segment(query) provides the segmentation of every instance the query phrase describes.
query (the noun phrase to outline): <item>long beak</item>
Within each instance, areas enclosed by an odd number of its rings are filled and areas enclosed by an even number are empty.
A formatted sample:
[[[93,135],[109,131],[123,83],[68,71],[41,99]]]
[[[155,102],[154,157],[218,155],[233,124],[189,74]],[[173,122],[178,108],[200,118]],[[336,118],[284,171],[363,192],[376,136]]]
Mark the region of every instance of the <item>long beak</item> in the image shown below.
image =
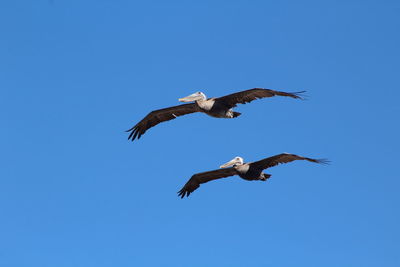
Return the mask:
[[[232,159],[232,160],[220,166],[220,168],[224,168],[234,165],[236,163],[235,159]]]
[[[181,102],[192,102],[197,100],[197,95],[195,94],[190,95],[182,98],[177,99]]]

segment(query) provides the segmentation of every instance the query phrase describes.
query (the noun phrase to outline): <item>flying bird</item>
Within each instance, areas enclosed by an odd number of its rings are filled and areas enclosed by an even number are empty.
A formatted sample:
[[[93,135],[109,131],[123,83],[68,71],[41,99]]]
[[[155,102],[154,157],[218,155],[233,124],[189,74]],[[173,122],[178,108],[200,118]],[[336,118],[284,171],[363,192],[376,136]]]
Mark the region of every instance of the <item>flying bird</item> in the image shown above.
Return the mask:
[[[263,170],[283,163],[291,162],[297,160],[305,160],[316,163],[327,164],[330,162],[325,159],[314,159],[300,156],[293,154],[283,153],[254,162],[244,163],[243,157],[236,157],[230,161],[220,166],[220,169],[194,174],[177,194],[182,198],[188,196],[202,184],[217,179],[238,175],[243,179],[250,181],[255,180],[265,181],[271,177],[271,175],[263,172]]]
[[[216,98],[207,98],[203,92],[197,92],[185,97],[179,99],[180,102],[195,102],[188,104],[184,104],[163,109],[156,110],[151,112],[144,118],[134,126],[125,132],[130,132],[128,139],[133,141],[137,138],[138,139],[150,128],[162,122],[171,120],[184,115],[197,112],[201,112],[213,117],[220,118],[235,118],[242,114],[241,113],[233,111],[233,108],[237,106],[237,104],[245,104],[257,99],[278,96],[285,96],[297,99],[303,99],[301,94],[306,91],[288,93],[269,89],[257,88],[251,89]]]

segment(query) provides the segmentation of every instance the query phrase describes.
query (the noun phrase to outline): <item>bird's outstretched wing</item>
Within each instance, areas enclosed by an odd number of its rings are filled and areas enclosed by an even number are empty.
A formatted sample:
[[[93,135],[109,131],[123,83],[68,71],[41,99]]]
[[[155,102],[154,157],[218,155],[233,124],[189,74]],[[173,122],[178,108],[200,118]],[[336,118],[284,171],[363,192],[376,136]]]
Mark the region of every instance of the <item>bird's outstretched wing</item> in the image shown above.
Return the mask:
[[[229,168],[219,169],[211,171],[194,174],[178,193],[178,194],[182,199],[186,195],[187,197],[200,186],[200,184],[208,182],[212,180],[223,178],[235,175],[237,174],[235,169],[232,167]]]
[[[314,159],[300,156],[293,154],[283,153],[268,158],[262,159],[262,160],[250,163],[250,165],[260,169],[264,169],[272,167],[280,164],[287,163],[297,160],[305,160],[316,163],[324,164],[328,164],[330,162],[326,159]]]
[[[174,119],[177,117],[188,114],[200,111],[199,107],[195,103],[185,104],[157,110],[151,112],[144,118],[134,126],[130,129],[125,132],[130,132],[128,139],[134,141],[136,137],[138,139],[150,128],[162,122]]]
[[[269,97],[278,96],[284,96],[291,97],[297,99],[304,99],[302,94],[306,91],[294,92],[286,92],[276,91],[271,89],[257,88],[246,90],[217,98],[216,99],[219,103],[224,105],[229,108],[233,108],[238,104],[245,104],[257,99],[265,98]]]

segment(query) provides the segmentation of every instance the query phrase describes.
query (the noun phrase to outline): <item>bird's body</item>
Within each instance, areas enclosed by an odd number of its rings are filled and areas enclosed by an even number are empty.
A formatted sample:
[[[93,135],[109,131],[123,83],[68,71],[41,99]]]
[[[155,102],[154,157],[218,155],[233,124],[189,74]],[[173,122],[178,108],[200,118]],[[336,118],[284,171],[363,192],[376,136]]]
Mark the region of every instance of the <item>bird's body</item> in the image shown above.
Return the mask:
[[[265,181],[272,176],[262,171],[266,169],[282,163],[286,163],[297,160],[305,160],[316,163],[326,164],[330,161],[323,159],[314,159],[300,156],[293,154],[283,153],[278,155],[260,160],[255,162],[245,163],[241,157],[236,157],[227,163],[220,166],[220,169],[196,174],[192,176],[184,186],[178,193],[181,198],[188,196],[202,184],[212,180],[238,175],[240,177],[245,180],[251,181],[258,180]]]
[[[233,167],[236,171],[238,176],[245,180],[251,181],[254,180],[260,180],[264,181],[270,177],[271,175],[262,172],[264,170],[248,163],[244,163],[243,165],[234,165]]]
[[[219,101],[216,101],[216,98],[209,98],[211,99],[203,100],[198,100],[194,103],[199,107],[200,111],[212,117],[219,118],[232,118],[236,117],[240,115],[240,113],[236,112],[234,112],[232,108],[227,108],[224,104]]]
[[[179,101],[184,102],[192,102],[194,103],[180,105],[158,110],[152,111],[143,119],[133,127],[126,132],[130,132],[128,139],[134,140],[139,138],[150,128],[162,122],[174,119],[180,116],[192,113],[200,112],[216,118],[235,118],[242,114],[232,110],[238,104],[245,104],[257,99],[268,97],[272,97],[277,95],[282,96],[286,96],[297,99],[302,99],[301,94],[305,91],[289,93],[269,89],[257,88],[251,89],[217,98],[207,98],[203,92],[197,92],[184,98],[180,98]]]

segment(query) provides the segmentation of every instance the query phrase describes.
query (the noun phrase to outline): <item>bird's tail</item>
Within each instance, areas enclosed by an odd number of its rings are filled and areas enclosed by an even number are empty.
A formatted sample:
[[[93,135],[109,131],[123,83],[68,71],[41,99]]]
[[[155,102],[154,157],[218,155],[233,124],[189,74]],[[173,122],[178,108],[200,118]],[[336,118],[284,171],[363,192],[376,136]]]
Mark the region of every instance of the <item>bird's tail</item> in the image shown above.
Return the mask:
[[[235,118],[241,115],[241,113],[237,112],[233,112],[233,118]]]
[[[271,177],[271,175],[269,174],[263,173],[262,176],[263,174],[263,178],[260,179],[263,181],[265,181]]]

